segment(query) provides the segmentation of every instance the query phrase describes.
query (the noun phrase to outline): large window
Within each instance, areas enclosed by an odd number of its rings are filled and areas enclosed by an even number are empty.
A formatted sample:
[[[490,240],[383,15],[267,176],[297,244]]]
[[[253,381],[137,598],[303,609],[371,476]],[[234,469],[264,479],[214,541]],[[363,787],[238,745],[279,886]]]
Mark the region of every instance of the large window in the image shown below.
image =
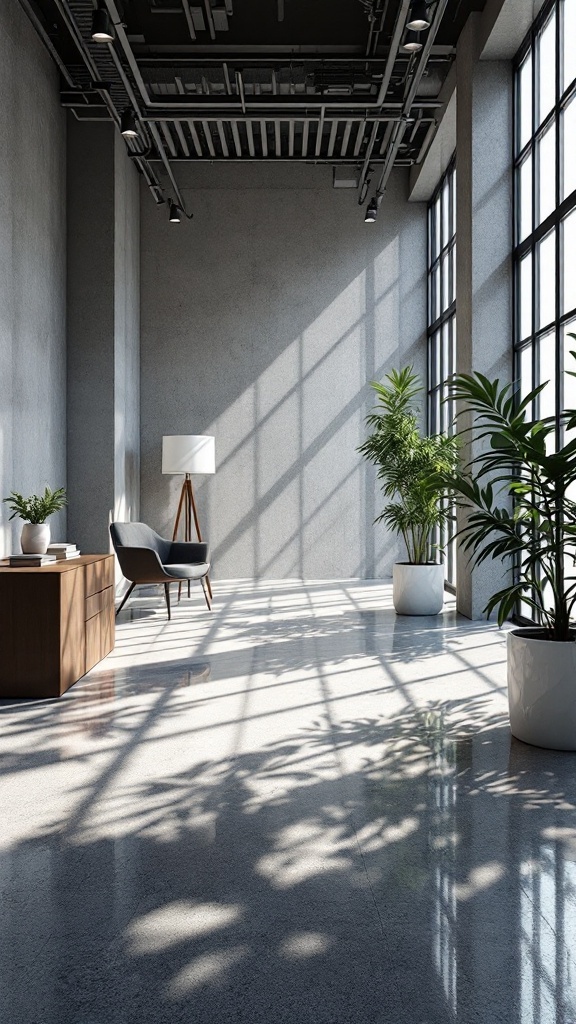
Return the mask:
[[[446,401],[446,380],[455,372],[456,366],[456,176],[455,163],[453,159],[430,203],[428,211],[428,427],[430,433],[452,433],[454,429],[452,404]],[[446,548],[447,582],[454,588],[456,580],[455,544],[453,538],[456,527],[451,524],[446,535],[438,539]]]
[[[569,354],[576,346],[568,334],[576,328],[576,0],[549,0],[517,57],[515,93],[515,376],[520,382],[522,395],[544,381],[551,381],[540,396],[533,414],[540,417],[556,415],[564,403],[576,407],[576,380],[562,375],[563,369],[576,369],[576,363]],[[560,425],[557,420],[556,445],[562,444]]]

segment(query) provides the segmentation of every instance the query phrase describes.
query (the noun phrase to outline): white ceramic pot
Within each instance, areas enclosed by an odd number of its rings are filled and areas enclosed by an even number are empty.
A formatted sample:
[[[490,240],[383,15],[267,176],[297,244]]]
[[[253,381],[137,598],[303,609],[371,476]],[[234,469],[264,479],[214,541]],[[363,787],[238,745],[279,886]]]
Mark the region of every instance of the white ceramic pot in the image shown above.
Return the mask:
[[[508,694],[511,732],[517,738],[532,745],[557,750],[576,750],[576,643],[553,641],[539,638],[540,631],[528,628],[509,631],[507,640],[508,654]]]
[[[395,563],[393,567],[393,604],[397,613],[407,615],[434,615],[439,613],[443,607],[444,595],[444,564],[423,564]]]
[[[51,535],[50,527],[47,523],[41,524],[37,524],[25,523],[22,530],[20,541],[23,553],[45,554],[50,543]]]

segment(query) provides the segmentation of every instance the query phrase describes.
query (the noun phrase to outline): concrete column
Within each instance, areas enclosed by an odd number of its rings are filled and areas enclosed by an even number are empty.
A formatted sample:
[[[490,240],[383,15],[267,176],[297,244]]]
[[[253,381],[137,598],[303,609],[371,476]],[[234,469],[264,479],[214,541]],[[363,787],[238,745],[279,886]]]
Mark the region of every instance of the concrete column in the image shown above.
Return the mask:
[[[457,78],[457,368],[460,373],[480,372],[505,382],[511,379],[513,361],[512,348],[512,132],[512,66],[509,60],[479,60],[481,16],[471,15],[458,42],[456,66]],[[490,562],[472,571],[467,555],[460,549],[457,560],[458,610],[472,619],[482,618],[484,608],[491,594],[506,583],[501,562]]]
[[[68,471],[69,493],[68,535],[86,552],[109,550],[108,524],[113,519],[138,518],[139,508],[139,199],[137,174],[126,154],[125,145],[112,124],[84,124],[71,120],[69,126],[68,153]]]

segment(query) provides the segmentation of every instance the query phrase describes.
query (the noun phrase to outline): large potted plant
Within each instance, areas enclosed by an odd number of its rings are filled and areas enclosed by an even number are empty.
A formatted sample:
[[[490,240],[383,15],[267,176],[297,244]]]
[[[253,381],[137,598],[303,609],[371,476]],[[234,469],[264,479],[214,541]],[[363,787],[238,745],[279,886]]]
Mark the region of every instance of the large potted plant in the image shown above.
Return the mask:
[[[450,476],[456,499],[465,508],[466,520],[459,533],[474,565],[491,558],[504,563],[504,584],[490,599],[485,609],[488,615],[495,611],[501,626],[521,601],[526,612],[536,621],[536,626],[512,629],[508,634],[508,692],[511,732],[526,743],[553,749],[576,750],[576,646],[572,615],[576,598],[576,438],[572,437],[556,451],[556,426],[571,433],[576,426],[576,410],[563,410],[557,418],[531,419],[529,413],[538,394],[548,385],[543,383],[518,403],[512,387],[478,374],[456,376],[450,384],[451,397],[461,402],[460,412],[472,412],[478,451],[467,466]]]
[[[25,521],[20,540],[23,553],[32,553],[45,554],[50,541],[50,527],[46,522],[49,516],[63,508],[66,504],[66,490],[62,488],[52,491],[47,485],[43,495],[32,495],[26,498],[18,492],[14,491],[4,500],[12,511],[11,520],[18,516]]]
[[[453,514],[445,499],[447,486],[440,480],[440,473],[448,474],[456,469],[458,458],[458,440],[452,436],[438,435],[428,436],[421,432],[418,425],[419,415],[416,398],[424,389],[411,366],[398,371],[393,370],[387,375],[383,384],[372,382],[378,401],[376,408],[366,419],[372,433],[358,449],[365,458],[376,466],[386,504],[376,521],[381,521],[404,540],[408,561],[396,563],[393,568],[393,602],[396,613],[414,615],[433,615],[442,609],[444,597],[444,566],[438,557],[440,550],[437,538]]]

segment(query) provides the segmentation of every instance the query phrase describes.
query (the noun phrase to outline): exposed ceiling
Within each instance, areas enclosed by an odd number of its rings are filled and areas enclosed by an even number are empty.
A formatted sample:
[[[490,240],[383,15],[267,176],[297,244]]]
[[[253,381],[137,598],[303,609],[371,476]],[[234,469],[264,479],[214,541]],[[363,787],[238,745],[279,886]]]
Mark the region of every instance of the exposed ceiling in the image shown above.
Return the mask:
[[[136,113],[139,135],[125,143],[158,202],[164,199],[157,172],[160,161],[169,176],[175,199],[184,205],[177,183],[178,161],[300,161],[348,166],[335,174],[357,184],[359,201],[365,201],[371,176],[379,198],[393,166],[420,163],[433,139],[440,102],[438,96],[454,56],[455,43],[470,12],[483,9],[486,0],[434,0],[429,7],[430,28],[418,34],[423,49],[413,53],[403,51],[412,0],[177,0],[27,0],[20,0],[61,69],[61,100],[80,120],[116,120],[127,106]],[[106,11],[113,25],[114,42],[97,43],[92,40],[92,16],[97,5]]]

